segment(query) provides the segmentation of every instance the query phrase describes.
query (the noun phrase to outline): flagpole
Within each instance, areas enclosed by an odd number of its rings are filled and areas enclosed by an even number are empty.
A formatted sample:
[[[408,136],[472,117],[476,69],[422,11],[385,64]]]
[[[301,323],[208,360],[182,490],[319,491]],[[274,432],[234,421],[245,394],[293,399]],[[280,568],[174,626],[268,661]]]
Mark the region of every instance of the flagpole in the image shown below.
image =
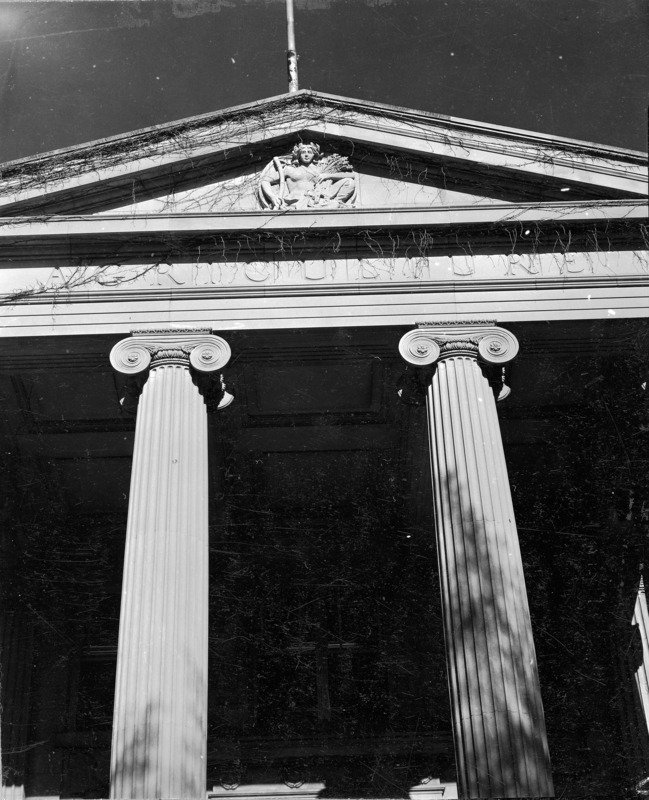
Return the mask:
[[[294,93],[298,91],[298,79],[297,58],[295,42],[294,19],[294,15],[293,0],[287,0],[287,27],[288,41],[287,60],[289,84],[289,93]]]

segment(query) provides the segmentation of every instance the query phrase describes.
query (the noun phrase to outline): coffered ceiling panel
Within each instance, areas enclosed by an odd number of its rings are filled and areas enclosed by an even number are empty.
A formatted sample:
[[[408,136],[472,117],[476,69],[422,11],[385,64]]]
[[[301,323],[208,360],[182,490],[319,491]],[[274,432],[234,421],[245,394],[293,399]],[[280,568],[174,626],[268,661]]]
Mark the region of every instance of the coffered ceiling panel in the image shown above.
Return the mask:
[[[130,477],[130,458],[101,458],[85,459],[73,459],[57,460],[55,469],[58,473],[70,511],[79,513],[126,512],[127,508]]]
[[[42,371],[19,375],[15,380],[16,391],[22,409],[33,416],[33,421],[37,423],[41,421],[77,420],[107,419],[119,415],[119,404],[115,379],[111,372],[97,372],[91,373]]]
[[[379,363],[367,360],[336,364],[316,362],[305,364],[275,364],[267,366],[249,365],[245,371],[247,411],[250,416],[291,414],[377,412],[380,406],[381,372]]]

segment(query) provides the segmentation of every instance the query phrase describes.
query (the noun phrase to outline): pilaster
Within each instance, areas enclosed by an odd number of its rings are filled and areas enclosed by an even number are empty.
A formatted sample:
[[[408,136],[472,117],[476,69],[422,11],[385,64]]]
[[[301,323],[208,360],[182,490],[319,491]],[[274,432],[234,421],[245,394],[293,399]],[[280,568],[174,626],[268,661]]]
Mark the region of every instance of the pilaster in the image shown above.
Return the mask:
[[[523,798],[545,798],[554,796],[536,661],[519,544],[496,407],[496,392],[504,396],[501,367],[518,353],[518,342],[510,332],[487,323],[423,326],[404,335],[399,350],[408,363],[425,368],[432,476],[441,589],[460,797],[468,799]]]
[[[206,745],[208,622],[208,498],[207,421],[205,405],[189,369],[205,373],[218,371],[230,358],[228,343],[204,330],[189,329],[180,331],[138,331],[112,348],[112,367],[130,376],[149,370],[138,406],[131,481],[123,579],[111,763],[111,798],[203,798],[206,790]]]

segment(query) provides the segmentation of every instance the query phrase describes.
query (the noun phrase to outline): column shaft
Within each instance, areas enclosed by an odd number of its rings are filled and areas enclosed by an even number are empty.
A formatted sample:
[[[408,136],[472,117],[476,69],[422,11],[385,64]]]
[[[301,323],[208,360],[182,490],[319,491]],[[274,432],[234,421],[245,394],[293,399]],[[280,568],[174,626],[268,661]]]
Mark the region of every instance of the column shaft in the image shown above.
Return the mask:
[[[430,382],[427,401],[438,550],[460,795],[464,798],[543,798],[553,796],[543,713],[522,564],[493,390],[475,356],[462,353],[440,359]]]
[[[0,793],[2,800],[20,800],[25,797],[25,780],[27,769],[27,755],[30,749],[30,727],[29,708],[32,695],[32,670],[34,658],[33,645],[33,624],[22,611],[0,613],[0,703],[3,759],[0,763],[1,768]]]
[[[207,418],[204,402],[190,376],[188,364],[168,363],[152,368],[139,402],[135,437],[123,579],[111,766],[111,798],[201,798],[206,791],[206,733],[208,630],[208,503]]]

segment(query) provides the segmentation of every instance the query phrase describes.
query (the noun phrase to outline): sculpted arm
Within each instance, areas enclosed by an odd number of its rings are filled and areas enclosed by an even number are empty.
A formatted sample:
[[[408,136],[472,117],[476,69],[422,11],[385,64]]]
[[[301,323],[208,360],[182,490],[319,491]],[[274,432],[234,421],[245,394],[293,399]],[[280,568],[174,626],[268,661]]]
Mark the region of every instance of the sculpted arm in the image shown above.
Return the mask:
[[[274,165],[265,179],[261,181],[260,186],[261,191],[273,209],[281,208],[282,202],[280,195],[273,187],[281,184],[280,168],[277,163],[277,159],[274,159]]]
[[[318,180],[319,182],[325,180],[341,180],[349,178],[353,178],[353,172],[335,172],[331,173],[327,172],[319,173]]]

